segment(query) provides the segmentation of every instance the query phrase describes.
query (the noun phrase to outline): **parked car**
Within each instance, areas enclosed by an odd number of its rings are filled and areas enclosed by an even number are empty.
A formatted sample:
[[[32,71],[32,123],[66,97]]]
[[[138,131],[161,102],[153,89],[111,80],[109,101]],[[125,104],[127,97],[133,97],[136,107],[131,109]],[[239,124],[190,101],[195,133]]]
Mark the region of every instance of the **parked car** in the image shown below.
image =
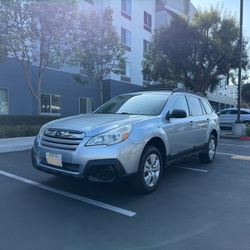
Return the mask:
[[[237,109],[235,108],[229,108],[222,110],[219,114],[218,112],[219,118],[219,123],[221,128],[232,128],[233,123],[237,120]],[[250,125],[250,109],[242,109],[244,108],[240,109],[240,118],[242,122],[246,123],[246,125]]]
[[[86,178],[92,181],[110,182],[118,178],[131,175],[135,187],[142,193],[152,192],[158,186],[165,164],[189,155],[198,154],[201,161],[205,163],[211,163],[214,159],[220,132],[218,118],[205,98],[189,93],[182,92],[152,91],[132,93],[118,96],[103,105],[91,114],[81,115],[60,119],[49,123],[42,127],[35,141],[32,151],[32,158],[34,167],[45,172]]]

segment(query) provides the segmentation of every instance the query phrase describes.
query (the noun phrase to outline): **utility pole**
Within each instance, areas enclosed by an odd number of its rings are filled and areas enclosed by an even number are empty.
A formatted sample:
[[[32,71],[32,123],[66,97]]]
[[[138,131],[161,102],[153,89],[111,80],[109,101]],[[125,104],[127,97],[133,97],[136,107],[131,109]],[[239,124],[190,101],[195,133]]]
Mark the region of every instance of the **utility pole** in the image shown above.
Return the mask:
[[[240,0],[240,32],[239,41],[240,45],[239,58],[239,63],[238,80],[238,94],[237,111],[237,123],[240,123],[240,116],[241,98],[241,92],[242,74],[242,39],[243,21],[243,0]]]

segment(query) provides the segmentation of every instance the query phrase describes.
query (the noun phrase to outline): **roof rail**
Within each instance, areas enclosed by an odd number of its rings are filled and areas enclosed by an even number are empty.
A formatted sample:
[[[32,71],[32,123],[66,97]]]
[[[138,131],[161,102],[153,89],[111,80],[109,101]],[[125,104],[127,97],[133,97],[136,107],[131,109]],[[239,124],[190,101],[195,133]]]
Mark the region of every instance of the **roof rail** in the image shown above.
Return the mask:
[[[172,92],[175,93],[181,92],[184,93],[188,93],[196,95],[203,97],[205,97],[204,94],[200,93],[201,92],[196,92],[192,90],[184,88],[175,88],[177,89],[173,89]]]

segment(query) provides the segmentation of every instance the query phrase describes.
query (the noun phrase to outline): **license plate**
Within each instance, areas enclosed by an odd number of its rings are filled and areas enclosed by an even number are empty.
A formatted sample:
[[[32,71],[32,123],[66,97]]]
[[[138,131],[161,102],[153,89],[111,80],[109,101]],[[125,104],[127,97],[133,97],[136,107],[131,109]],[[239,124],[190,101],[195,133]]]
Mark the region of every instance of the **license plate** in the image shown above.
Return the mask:
[[[47,163],[55,166],[61,167],[63,166],[62,163],[62,155],[48,152],[46,152],[46,159]]]

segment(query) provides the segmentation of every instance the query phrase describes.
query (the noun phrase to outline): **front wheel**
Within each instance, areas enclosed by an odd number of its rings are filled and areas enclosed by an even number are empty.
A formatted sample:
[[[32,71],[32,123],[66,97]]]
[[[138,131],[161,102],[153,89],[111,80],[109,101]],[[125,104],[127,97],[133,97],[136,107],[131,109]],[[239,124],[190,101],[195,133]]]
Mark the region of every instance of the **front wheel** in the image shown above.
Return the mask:
[[[134,180],[134,185],[138,192],[141,193],[145,194],[153,192],[157,187],[159,183],[162,174],[163,162],[161,153],[156,147],[152,146],[147,146],[144,150],[140,161],[138,171]]]
[[[200,161],[203,163],[209,163],[213,162],[214,158],[215,158],[217,143],[216,139],[214,135],[210,135],[210,137],[207,145],[205,151],[199,154]]]

